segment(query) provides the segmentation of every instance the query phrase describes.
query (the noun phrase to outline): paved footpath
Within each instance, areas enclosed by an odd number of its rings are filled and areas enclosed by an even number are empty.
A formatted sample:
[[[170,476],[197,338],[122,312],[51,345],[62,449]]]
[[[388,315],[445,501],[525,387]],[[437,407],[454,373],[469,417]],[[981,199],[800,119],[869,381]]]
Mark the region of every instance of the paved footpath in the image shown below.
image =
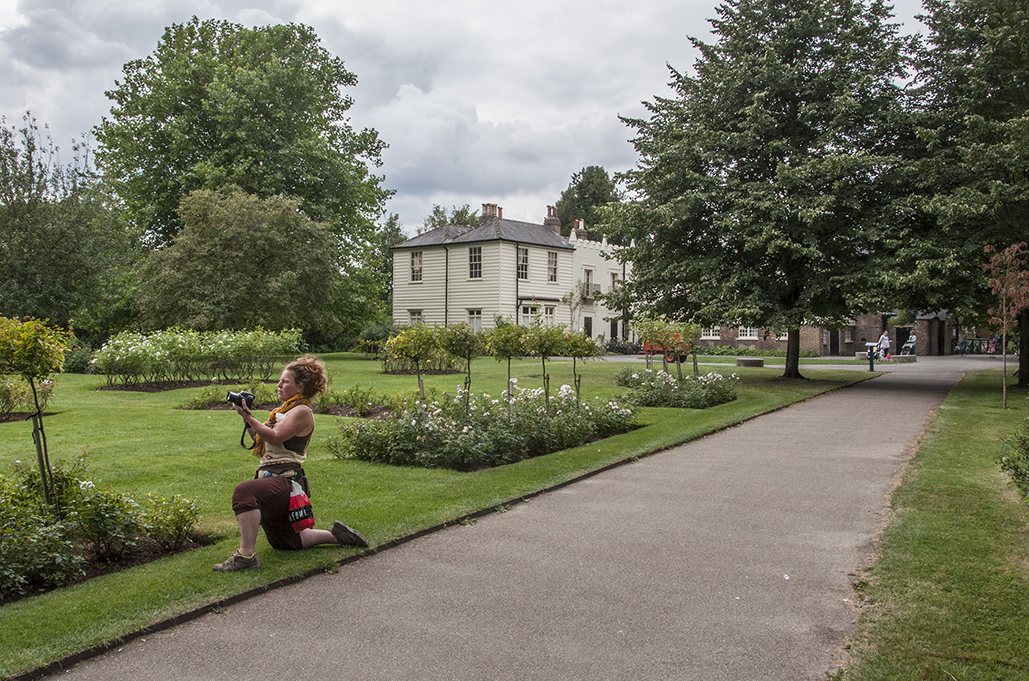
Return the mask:
[[[1000,364],[980,358],[920,358],[918,364],[893,367],[888,375],[759,418],[729,430],[598,475],[465,526],[456,526],[347,565],[336,573],[306,580],[135,642],[54,676],[63,679],[137,679],[161,676],[178,681],[333,679],[390,680],[695,680],[820,679],[833,667],[858,616],[850,584],[872,557],[890,495],[929,418],[964,370]]]

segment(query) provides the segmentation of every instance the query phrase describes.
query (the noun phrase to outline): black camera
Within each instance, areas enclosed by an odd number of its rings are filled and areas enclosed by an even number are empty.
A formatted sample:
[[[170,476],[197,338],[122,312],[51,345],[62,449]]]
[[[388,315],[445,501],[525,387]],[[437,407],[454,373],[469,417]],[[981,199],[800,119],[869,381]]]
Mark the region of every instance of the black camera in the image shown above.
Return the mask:
[[[226,402],[241,407],[245,406],[248,410],[252,409],[253,404],[255,397],[253,393],[246,391],[242,391],[238,393],[229,391],[227,395]]]

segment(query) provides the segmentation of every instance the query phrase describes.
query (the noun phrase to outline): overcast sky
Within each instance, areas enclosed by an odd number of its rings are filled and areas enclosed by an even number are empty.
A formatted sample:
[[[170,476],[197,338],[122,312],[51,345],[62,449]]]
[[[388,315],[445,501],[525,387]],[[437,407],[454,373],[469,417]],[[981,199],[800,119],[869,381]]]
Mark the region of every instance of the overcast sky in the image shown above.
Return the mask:
[[[113,88],[125,62],[151,54],[168,24],[186,22],[192,17],[225,19],[248,26],[290,21],[312,25],[328,50],[342,58],[360,82],[347,92],[356,100],[351,119],[353,126],[374,128],[389,146],[383,155],[384,186],[396,191],[386,210],[398,213],[406,231],[412,236],[434,205],[470,205],[478,212],[482,203],[499,203],[508,218],[541,222],[577,170],[599,164],[613,174],[636,164],[628,128],[617,118],[643,116],[642,101],[669,94],[667,64],[687,71],[697,57],[687,36],[710,39],[708,19],[716,15],[714,0],[511,0],[487,3],[480,0],[99,0],[0,0],[0,112],[11,126],[29,109],[40,124],[48,124],[56,143],[67,151],[72,140],[91,130],[111,108],[103,92]],[[920,0],[896,0],[896,16],[908,32],[919,29]]]

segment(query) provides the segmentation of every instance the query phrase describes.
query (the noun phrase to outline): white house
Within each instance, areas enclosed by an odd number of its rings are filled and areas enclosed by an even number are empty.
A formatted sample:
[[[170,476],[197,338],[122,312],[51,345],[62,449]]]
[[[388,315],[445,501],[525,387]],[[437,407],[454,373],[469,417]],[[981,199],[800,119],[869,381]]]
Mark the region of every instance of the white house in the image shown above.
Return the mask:
[[[538,318],[544,323],[585,330],[590,337],[621,337],[626,333],[617,311],[608,310],[596,297],[596,293],[607,292],[631,274],[631,266],[614,260],[607,242],[590,241],[580,220],[567,238],[560,235],[560,222],[553,207],[548,207],[548,217],[540,224],[503,219],[503,210],[495,204],[484,204],[479,226],[445,225],[393,246],[393,320],[402,326],[420,322],[434,325],[464,322],[474,329],[493,328],[496,315],[528,325]]]

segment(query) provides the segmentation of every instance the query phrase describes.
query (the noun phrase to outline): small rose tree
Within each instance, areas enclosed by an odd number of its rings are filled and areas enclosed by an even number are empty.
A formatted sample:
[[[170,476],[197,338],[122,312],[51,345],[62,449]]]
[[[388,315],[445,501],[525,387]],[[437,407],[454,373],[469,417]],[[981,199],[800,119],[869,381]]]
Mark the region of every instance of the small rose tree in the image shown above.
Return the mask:
[[[513,396],[511,373],[511,359],[523,357],[528,353],[525,345],[526,331],[524,327],[507,322],[498,319],[497,327],[487,332],[485,342],[486,351],[497,361],[507,361],[507,395],[510,401]]]
[[[525,347],[529,355],[540,358],[542,365],[542,374],[545,400],[545,404],[549,409],[549,385],[550,377],[547,371],[546,361],[552,357],[562,355],[565,351],[565,336],[561,327],[545,325],[538,320],[526,329]]]
[[[385,347],[387,351],[400,358],[413,362],[416,371],[421,403],[424,407],[426,400],[422,371],[423,365],[440,351],[440,335],[434,327],[430,327],[424,324],[417,324],[409,328],[405,329],[386,342]]]
[[[40,473],[46,504],[53,505],[59,516],[61,511],[53,480],[45,434],[38,382],[44,381],[62,368],[70,332],[62,329],[47,326],[44,320],[28,319],[21,321],[16,319],[0,318],[0,374],[17,374],[27,381],[31,389],[35,411],[32,418]]]
[[[1025,242],[1012,245],[999,253],[991,246],[985,247],[986,253],[994,253],[984,269],[989,276],[989,283],[994,294],[998,296],[999,308],[990,310],[992,323],[1000,327],[1002,335],[1003,377],[1003,407],[1007,409],[1007,340],[1009,332],[1016,327],[1020,332],[1020,364],[1018,374],[1018,385],[1023,388],[1029,381],[1029,369],[1026,365],[1027,336],[1029,336],[1029,251]]]
[[[474,359],[479,356],[483,348],[483,337],[464,323],[449,325],[438,330],[440,337],[440,344],[445,352],[459,358],[465,363],[466,375],[464,386],[466,393],[471,393],[471,369]]]
[[[578,332],[566,332],[564,336],[564,353],[573,358],[573,377],[577,403],[581,403],[581,396],[580,387],[582,378],[577,371],[577,361],[593,359],[600,355],[601,349],[595,340],[586,335],[584,331]]]

